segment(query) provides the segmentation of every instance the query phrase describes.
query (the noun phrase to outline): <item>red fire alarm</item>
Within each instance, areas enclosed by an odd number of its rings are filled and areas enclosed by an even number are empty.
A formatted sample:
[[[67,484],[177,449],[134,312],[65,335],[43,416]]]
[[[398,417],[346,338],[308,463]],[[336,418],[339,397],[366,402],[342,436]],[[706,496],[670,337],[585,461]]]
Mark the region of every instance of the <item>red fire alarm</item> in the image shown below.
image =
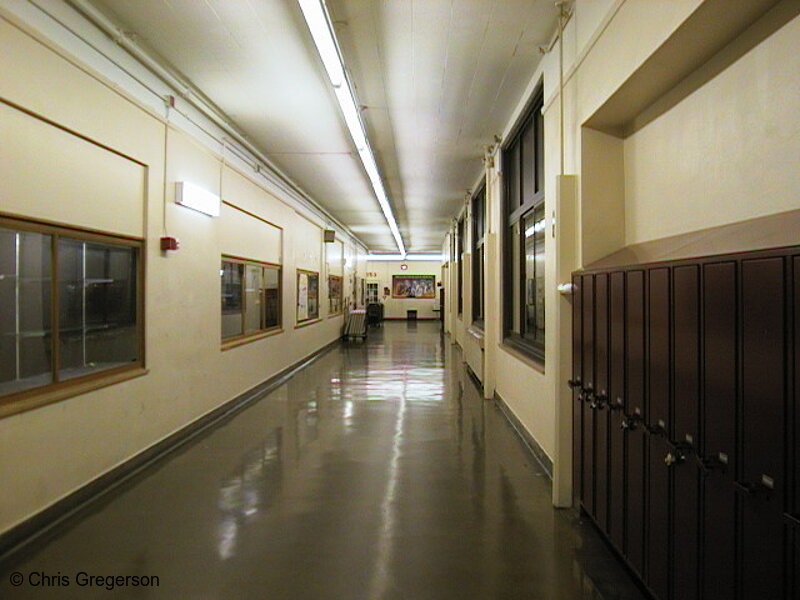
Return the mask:
[[[163,252],[172,251],[176,251],[180,248],[180,243],[178,239],[174,237],[165,236],[160,238],[160,247]]]

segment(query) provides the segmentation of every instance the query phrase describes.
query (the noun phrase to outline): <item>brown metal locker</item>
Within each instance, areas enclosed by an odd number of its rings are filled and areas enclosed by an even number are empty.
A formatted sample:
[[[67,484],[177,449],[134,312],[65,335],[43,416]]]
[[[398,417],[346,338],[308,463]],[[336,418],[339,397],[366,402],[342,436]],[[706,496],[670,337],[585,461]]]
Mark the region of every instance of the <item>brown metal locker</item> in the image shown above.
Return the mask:
[[[796,521],[800,523],[800,256],[794,256],[793,261],[793,295],[792,299],[794,330],[793,357],[793,392],[794,428],[792,442],[794,453],[791,459],[793,464],[792,473],[794,488],[791,515]]]
[[[625,317],[626,353],[626,373],[627,377],[625,398],[626,408],[626,455],[625,466],[626,496],[625,554],[630,564],[640,575],[644,575],[644,538],[646,487],[645,465],[646,457],[646,438],[642,422],[645,417],[645,283],[644,272],[639,270],[626,273],[626,313]]]
[[[671,515],[670,504],[670,471],[665,462],[665,457],[672,451],[668,441],[672,436],[670,413],[670,365],[671,361],[670,342],[670,270],[666,268],[656,268],[648,270],[647,316],[647,344],[648,354],[647,387],[648,407],[647,411],[648,445],[647,479],[648,483],[647,538],[647,564],[646,579],[648,586],[658,598],[665,599],[669,597],[669,572]]]
[[[625,482],[625,436],[622,426],[625,419],[624,413],[625,407],[624,393],[625,373],[625,272],[615,272],[610,275],[609,284],[609,380],[608,384],[609,432],[609,535],[612,542],[620,552],[624,552],[624,530],[625,508],[624,488]]]
[[[590,406],[594,411],[595,431],[595,516],[598,524],[604,531],[608,532],[608,411],[606,407],[608,396],[608,274],[598,274],[595,279],[595,383],[596,393],[594,401]]]
[[[742,261],[741,289],[742,315],[742,430],[740,474],[737,485],[742,499],[742,545],[741,558],[742,598],[783,598],[783,504],[785,459],[784,432],[786,394],[785,343],[786,331],[784,258],[776,257]]]
[[[582,377],[585,400],[582,405],[583,444],[582,503],[585,510],[594,518],[595,514],[595,482],[594,478],[595,466],[595,428],[594,411],[591,407],[596,391],[594,379],[594,277],[589,275],[582,278],[583,295],[582,304],[582,348]]]
[[[737,353],[737,264],[731,261],[704,265],[703,270],[703,404],[702,437],[700,451],[705,470],[703,478],[703,558],[702,581],[703,597],[709,600],[735,597],[735,541],[736,501],[734,484],[737,467],[736,443]]]
[[[676,266],[673,271],[673,389],[672,402],[673,424],[673,447],[666,459],[673,474],[672,589],[672,597],[684,600],[695,600],[699,594],[700,469],[695,450],[700,440],[700,282],[698,265]]]
[[[572,376],[569,385],[573,391],[573,500],[573,504],[577,507],[580,503],[582,496],[582,466],[583,462],[582,451],[582,374],[582,285],[580,276],[573,276],[572,281],[574,288],[572,314],[572,357],[573,361]]]

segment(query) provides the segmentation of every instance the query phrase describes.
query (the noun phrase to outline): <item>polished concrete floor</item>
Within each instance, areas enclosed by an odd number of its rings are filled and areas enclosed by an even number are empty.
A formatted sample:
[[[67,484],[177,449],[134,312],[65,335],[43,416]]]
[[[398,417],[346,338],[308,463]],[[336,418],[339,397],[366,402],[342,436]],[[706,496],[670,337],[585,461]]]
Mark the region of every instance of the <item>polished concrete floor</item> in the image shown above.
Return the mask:
[[[644,597],[593,530],[572,511],[556,511],[550,505],[550,485],[542,470],[526,451],[498,409],[481,398],[461,363],[459,350],[440,335],[438,323],[400,323],[373,330],[368,341],[336,347],[264,398],[114,494],[51,540],[0,572],[0,598],[118,598],[312,600],[634,599]],[[92,575],[157,576],[159,587],[84,587],[75,579],[80,571]],[[27,581],[15,589],[9,583],[12,572],[21,572]]]

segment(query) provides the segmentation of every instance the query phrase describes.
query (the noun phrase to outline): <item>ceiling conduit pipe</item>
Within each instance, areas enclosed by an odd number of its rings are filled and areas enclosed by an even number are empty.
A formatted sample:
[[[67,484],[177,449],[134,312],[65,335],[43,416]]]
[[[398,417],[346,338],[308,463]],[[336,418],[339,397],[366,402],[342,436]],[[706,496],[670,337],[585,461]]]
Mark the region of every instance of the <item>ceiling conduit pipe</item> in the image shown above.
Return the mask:
[[[254,170],[264,175],[263,171],[257,163],[262,163],[277,181],[267,178],[286,191],[309,205],[305,207],[316,213],[319,218],[334,224],[366,249],[366,245],[343,224],[333,217],[266,157],[263,153],[248,140],[226,116],[190,84],[160,64],[139,47],[126,33],[87,0],[66,0],[66,2],[112,40],[152,72],[167,85],[177,91],[180,96],[208,118],[252,157],[241,157],[247,162],[253,158],[257,161]],[[76,32],[71,32],[93,48],[91,42]],[[39,9],[48,14],[45,8],[37,5]],[[234,147],[227,145],[228,150],[235,151]]]

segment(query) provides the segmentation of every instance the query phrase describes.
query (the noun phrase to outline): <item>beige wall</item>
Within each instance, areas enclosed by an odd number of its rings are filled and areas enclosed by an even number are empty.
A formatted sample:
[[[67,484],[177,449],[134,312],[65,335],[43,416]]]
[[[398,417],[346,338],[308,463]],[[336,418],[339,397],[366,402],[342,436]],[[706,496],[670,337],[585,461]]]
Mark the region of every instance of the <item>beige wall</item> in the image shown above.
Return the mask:
[[[162,118],[148,111],[82,64],[68,59],[0,18],[0,97],[43,118],[37,118],[7,104],[0,104],[0,212],[141,237],[145,240],[146,375],[0,420],[0,479],[5,493],[0,494],[0,531],[6,530],[198,418],[339,337],[343,317],[327,318],[327,271],[344,275],[347,294],[353,275],[364,276],[364,248],[343,234],[327,264],[321,230],[328,225],[311,214],[301,215],[289,201],[260,182],[258,174],[238,165],[231,155],[223,158],[184,130],[178,114],[168,128]],[[283,264],[283,332],[224,352],[220,344],[220,258],[223,253]],[[320,323],[295,329],[295,284],[297,267],[320,271]],[[225,205],[219,218],[212,218],[174,204],[175,181],[186,180],[201,185],[242,210]],[[181,250],[165,255],[159,251],[159,237],[165,233],[180,238]]]
[[[570,271],[629,245],[800,208],[800,143],[797,124],[800,100],[796,92],[800,70],[800,18],[794,17],[749,48],[746,31],[701,70],[677,85],[683,95],[674,102],[675,91],[667,91],[671,103],[656,117],[631,134],[609,135],[584,126],[632,76],[704,3],[699,0],[668,2],[660,0],[578,0],[564,33],[564,166],[568,177],[557,190],[562,142],[560,136],[559,45],[544,56],[503,132],[506,139],[534,91],[542,82],[545,90],[545,210],[548,219],[546,289],[546,361],[543,369],[502,345],[500,250],[504,231],[500,225],[502,166],[496,153],[494,167],[487,168],[490,233],[486,277],[499,283],[487,289],[484,388],[486,397],[499,394],[555,464],[554,503],[569,504],[571,423],[565,381],[570,371],[570,297],[557,294],[556,285],[568,282]],[[449,302],[445,320],[451,340],[463,347],[465,360],[472,365],[476,342]],[[747,50],[727,61],[724,55],[743,45]],[[671,64],[662,64],[660,76],[668,78]],[[777,8],[786,14],[790,3],[785,0]],[[455,288],[452,275],[448,281],[448,292]]]
[[[433,309],[438,308],[439,298],[438,285],[441,281],[442,270],[440,262],[422,261],[409,261],[404,263],[393,261],[380,261],[370,260],[366,263],[367,283],[378,283],[379,300],[384,304],[384,317],[388,319],[405,319],[407,315],[407,310],[417,310],[417,319],[438,319],[440,314]],[[436,276],[437,294],[437,299],[409,299],[393,298],[391,294],[392,286],[392,276],[417,275],[432,275]],[[384,296],[384,287],[388,287],[391,292],[388,296]],[[399,267],[405,263],[408,267],[405,271]]]

